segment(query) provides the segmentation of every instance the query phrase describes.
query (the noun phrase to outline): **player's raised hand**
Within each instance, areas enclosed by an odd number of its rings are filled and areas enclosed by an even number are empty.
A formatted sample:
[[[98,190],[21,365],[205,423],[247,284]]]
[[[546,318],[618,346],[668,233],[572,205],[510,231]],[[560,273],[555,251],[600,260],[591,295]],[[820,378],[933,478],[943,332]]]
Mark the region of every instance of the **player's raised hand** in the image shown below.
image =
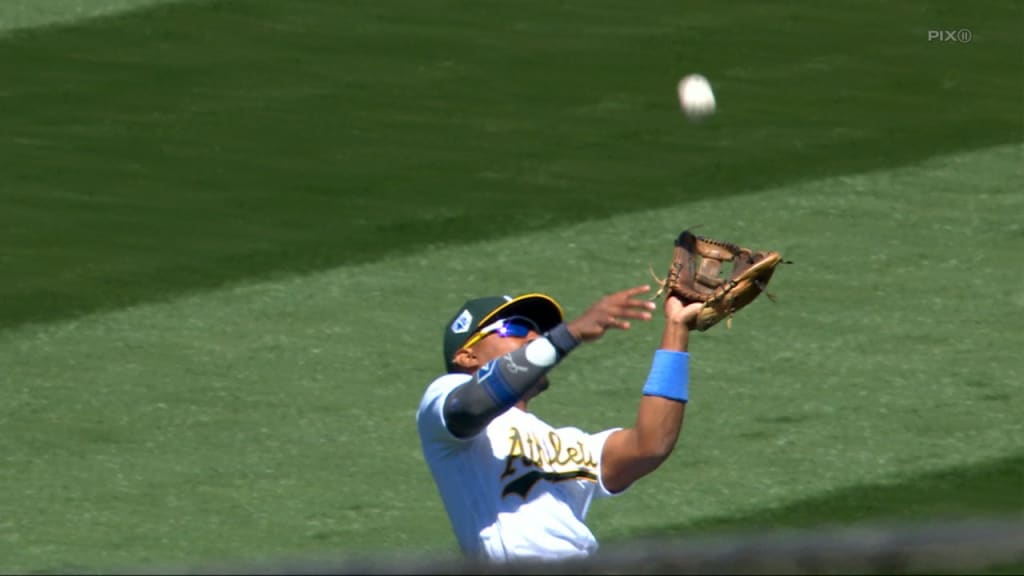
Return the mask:
[[[629,319],[644,320],[651,320],[651,310],[657,309],[655,303],[645,299],[639,299],[635,297],[650,291],[650,286],[642,285],[617,292],[606,296],[598,300],[580,316],[567,324],[570,333],[581,342],[590,342],[598,339],[609,329],[629,330],[630,324]]]
[[[703,303],[699,302],[695,302],[687,304],[674,295],[670,295],[666,300],[664,306],[665,317],[668,322],[684,326],[689,329],[694,329],[697,317],[703,307]]]

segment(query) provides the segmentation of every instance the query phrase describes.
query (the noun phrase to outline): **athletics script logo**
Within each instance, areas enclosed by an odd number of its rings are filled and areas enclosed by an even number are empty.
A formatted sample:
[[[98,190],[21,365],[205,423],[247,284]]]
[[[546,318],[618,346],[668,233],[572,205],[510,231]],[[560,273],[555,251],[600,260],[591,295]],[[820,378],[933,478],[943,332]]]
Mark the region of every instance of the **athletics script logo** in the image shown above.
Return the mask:
[[[590,450],[581,441],[569,445],[554,431],[550,431],[545,438],[530,433],[524,434],[516,427],[510,427],[510,447],[501,479],[511,478],[521,471],[526,471],[506,484],[502,492],[502,498],[515,494],[525,499],[539,480],[546,480],[556,482],[578,479],[597,481],[597,464]]]

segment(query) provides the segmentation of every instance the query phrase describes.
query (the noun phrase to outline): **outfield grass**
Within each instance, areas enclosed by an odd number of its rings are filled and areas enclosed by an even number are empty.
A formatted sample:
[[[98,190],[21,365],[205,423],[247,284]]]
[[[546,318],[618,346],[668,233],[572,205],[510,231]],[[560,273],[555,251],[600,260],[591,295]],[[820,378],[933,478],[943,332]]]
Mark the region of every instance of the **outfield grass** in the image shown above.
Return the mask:
[[[1021,15],[1019,3],[844,1],[825,5],[651,1],[642,9],[616,2],[414,2],[245,0],[172,4],[71,26],[15,31],[0,40],[0,63],[4,76],[0,184],[0,243],[5,280],[0,286],[0,327],[55,320],[245,280],[308,272],[399,253],[562,225],[711,196],[733,195],[791,182],[892,167],[943,153],[1021,141]],[[695,69],[712,78],[722,114],[700,128],[686,125],[675,103],[675,81]],[[975,41],[966,45],[929,43],[929,28],[972,28]],[[105,6],[99,1],[62,4],[54,0],[44,6]]]
[[[858,519],[920,517],[948,511],[947,495],[958,487],[934,480],[951,470],[1001,470],[999,478],[965,483],[979,511],[1022,511],[1015,467],[992,464],[1022,454],[1020,334],[1009,329],[1024,320],[1024,293],[1012,283],[1017,271],[1005,265],[1021,247],[1020,145],[936,159],[917,167],[820,181],[401,257],[290,279],[260,282],[43,326],[27,326],[0,333],[0,365],[5,365],[3,427],[0,507],[10,514],[0,529],[0,554],[11,569],[133,565],[335,551],[440,551],[455,545],[419,451],[412,419],[421,389],[440,370],[439,327],[469,292],[549,290],[574,314],[603,290],[643,281],[648,261],[668,258],[666,240],[680,223],[694,218],[742,241],[781,247],[796,263],[781,270],[775,283],[780,303],[757,302],[734,326],[694,337],[694,397],[679,450],[665,468],[618,499],[594,506],[592,524],[603,541],[717,524],[784,527],[775,510],[797,509],[796,524],[841,521],[860,508]],[[629,423],[657,334],[653,324],[578,351],[552,378],[556,386],[534,405],[541,417],[594,430]],[[873,486],[901,485],[920,492],[914,507],[894,509],[892,495],[836,505],[832,496],[877,493]],[[926,296],[907,287],[932,286]]]
[[[598,539],[991,513],[1022,514],[1021,492],[1024,292],[1018,266],[1024,243],[1024,171],[1020,7],[1014,2],[840,2],[822,6],[649,2],[642,11],[615,3],[447,3],[248,0],[176,4],[55,27],[9,30],[0,40],[0,132],[0,397],[0,570],[74,570],[330,552],[453,551],[455,542],[419,451],[412,418],[421,391],[440,368],[440,326],[465,298],[485,293],[550,291],[574,314],[603,292],[646,281],[648,264],[664,265],[679,227],[702,223],[706,234],[781,250],[793,261],[772,280],[780,303],[758,302],[733,325],[694,336],[694,395],[680,447],[661,472],[591,512]],[[575,352],[534,409],[553,423],[597,429],[630,423],[658,332],[652,323]],[[719,95],[721,113],[707,124],[688,125],[675,109],[674,82],[694,69],[709,75]],[[968,45],[928,43],[927,29],[965,27],[975,34]],[[96,14],[115,1],[35,4],[39,23],[54,6]]]
[[[659,525],[645,534],[654,537],[706,535],[712,532],[736,534],[792,529],[819,529],[826,526],[838,526],[963,520],[980,517],[1007,518],[1020,517],[1024,511],[1024,452],[980,464],[937,470],[897,481],[856,485],[821,494],[817,494],[784,505],[757,510],[745,515],[697,518],[670,525]],[[630,535],[635,538],[644,532]]]
[[[83,20],[114,15],[122,12],[142,9],[156,5],[174,2],[190,1],[195,2],[204,0],[6,0],[0,4],[0,35],[15,30],[62,25],[75,25]]]

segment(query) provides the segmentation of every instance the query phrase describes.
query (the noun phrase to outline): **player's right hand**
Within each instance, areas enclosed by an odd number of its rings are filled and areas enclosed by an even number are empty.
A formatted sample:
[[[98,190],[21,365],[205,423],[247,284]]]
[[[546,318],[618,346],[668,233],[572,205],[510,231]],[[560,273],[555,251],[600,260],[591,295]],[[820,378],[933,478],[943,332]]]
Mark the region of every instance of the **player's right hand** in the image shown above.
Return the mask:
[[[650,312],[658,307],[655,303],[645,299],[638,299],[634,297],[650,291],[650,285],[642,285],[617,292],[606,296],[597,301],[580,316],[567,324],[568,331],[580,342],[590,342],[598,339],[611,328],[625,330],[630,328],[630,323],[628,319],[650,320],[652,316]]]

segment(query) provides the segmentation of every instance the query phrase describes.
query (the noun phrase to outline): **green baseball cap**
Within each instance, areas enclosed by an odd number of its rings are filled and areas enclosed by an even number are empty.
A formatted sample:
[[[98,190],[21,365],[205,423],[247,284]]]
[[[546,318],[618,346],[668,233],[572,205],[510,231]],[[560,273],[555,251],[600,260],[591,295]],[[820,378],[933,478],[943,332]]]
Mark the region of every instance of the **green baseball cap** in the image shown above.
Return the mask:
[[[453,361],[454,356],[473,335],[482,328],[499,319],[520,316],[530,319],[544,332],[549,331],[563,321],[563,312],[561,306],[552,297],[538,293],[529,293],[517,297],[507,296],[493,296],[474,299],[465,302],[446,325],[445,329],[443,349],[446,367],[450,373],[458,370]]]

